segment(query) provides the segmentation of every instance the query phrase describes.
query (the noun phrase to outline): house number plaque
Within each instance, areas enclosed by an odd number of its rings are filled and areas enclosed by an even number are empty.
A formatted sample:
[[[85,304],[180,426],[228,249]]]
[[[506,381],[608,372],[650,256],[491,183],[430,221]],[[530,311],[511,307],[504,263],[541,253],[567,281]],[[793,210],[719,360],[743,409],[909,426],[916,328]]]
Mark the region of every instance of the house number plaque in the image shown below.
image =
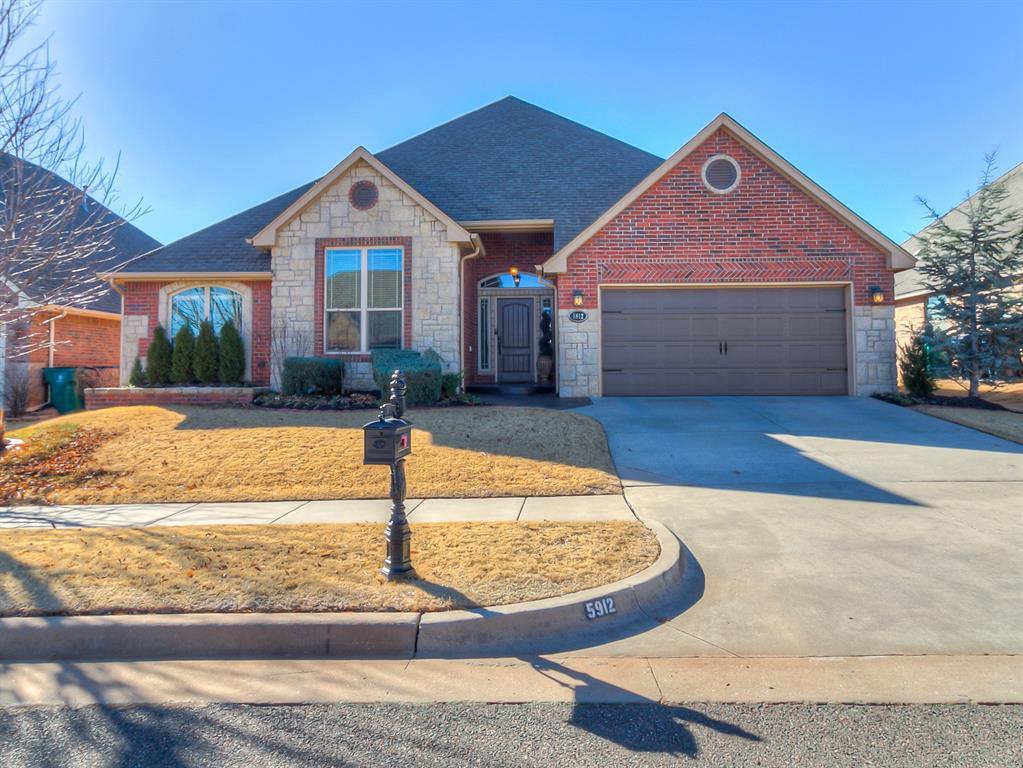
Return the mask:
[[[616,613],[615,603],[613,597],[607,597],[596,600],[586,602],[584,605],[585,614],[587,619],[591,620],[611,615]]]
[[[575,310],[570,313],[569,318],[572,322],[577,323],[584,322],[587,318],[587,312],[580,310]]]

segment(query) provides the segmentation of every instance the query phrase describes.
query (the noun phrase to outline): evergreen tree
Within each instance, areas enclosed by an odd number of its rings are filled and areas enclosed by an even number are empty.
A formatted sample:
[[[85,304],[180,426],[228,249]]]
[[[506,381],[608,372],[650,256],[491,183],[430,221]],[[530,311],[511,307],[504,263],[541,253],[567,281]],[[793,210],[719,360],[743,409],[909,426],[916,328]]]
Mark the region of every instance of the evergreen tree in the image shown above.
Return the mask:
[[[917,268],[926,287],[937,295],[929,309],[925,340],[935,360],[942,360],[942,372],[968,383],[970,397],[977,397],[981,380],[994,381],[1019,365],[1019,340],[1023,331],[1023,294],[1012,286],[1023,274],[1023,211],[1011,207],[1004,181],[992,182],[996,156],[988,154],[980,189],[959,208],[963,217],[949,216],[944,218],[922,198],[917,198],[934,221],[918,238],[922,242]]]
[[[165,386],[171,382],[171,346],[165,330],[160,324],[156,326],[147,354],[146,375],[150,384],[161,386]]]
[[[221,327],[220,338],[220,358],[219,362],[220,380],[226,384],[235,384],[240,383],[245,371],[245,355],[243,341],[233,322],[229,320]]]
[[[173,382],[182,385],[188,385],[194,380],[193,363],[195,340],[189,324],[185,323],[174,337],[171,376]]]
[[[204,320],[200,325],[199,333],[196,340],[193,359],[194,376],[203,384],[209,385],[218,383],[219,373],[219,359],[218,342],[211,323]]]
[[[136,357],[129,376],[129,385],[133,387],[139,387],[143,386],[147,383],[147,379],[142,367],[140,358]]]
[[[904,386],[910,394],[920,397],[928,397],[933,393],[935,386],[935,381],[931,372],[930,355],[925,339],[920,333],[914,333],[913,337],[909,343],[900,345],[901,356],[899,364]]]

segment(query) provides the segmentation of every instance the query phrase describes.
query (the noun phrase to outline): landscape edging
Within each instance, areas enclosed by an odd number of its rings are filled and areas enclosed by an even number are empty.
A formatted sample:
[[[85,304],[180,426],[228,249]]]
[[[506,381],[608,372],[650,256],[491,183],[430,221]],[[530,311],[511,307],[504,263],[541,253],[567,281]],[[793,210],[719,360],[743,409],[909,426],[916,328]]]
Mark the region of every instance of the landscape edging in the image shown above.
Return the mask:
[[[409,659],[415,657],[452,658],[550,652],[596,635],[607,636],[652,618],[672,594],[679,594],[687,563],[680,542],[665,526],[655,522],[644,522],[656,534],[661,550],[655,563],[628,578],[602,586],[557,597],[498,607],[428,613],[405,612],[233,614],[168,614],[0,618],[0,661],[81,661],[85,660],[283,658]],[[613,598],[615,611],[587,620],[586,604]]]

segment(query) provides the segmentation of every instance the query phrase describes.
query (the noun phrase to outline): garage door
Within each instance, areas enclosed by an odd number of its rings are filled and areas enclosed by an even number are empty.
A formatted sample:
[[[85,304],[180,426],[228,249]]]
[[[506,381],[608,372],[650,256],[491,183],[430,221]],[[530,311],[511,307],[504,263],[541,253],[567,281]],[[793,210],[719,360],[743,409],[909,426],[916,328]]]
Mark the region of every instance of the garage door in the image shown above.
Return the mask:
[[[602,293],[602,343],[603,395],[608,396],[765,395],[839,395],[847,392],[845,289],[841,287],[802,288],[603,289]]]

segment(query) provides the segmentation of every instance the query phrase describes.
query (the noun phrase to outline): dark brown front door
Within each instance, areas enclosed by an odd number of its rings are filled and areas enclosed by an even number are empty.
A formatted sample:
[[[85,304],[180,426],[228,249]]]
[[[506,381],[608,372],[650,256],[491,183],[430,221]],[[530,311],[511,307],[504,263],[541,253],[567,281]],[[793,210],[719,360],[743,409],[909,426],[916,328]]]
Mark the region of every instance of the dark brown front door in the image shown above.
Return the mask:
[[[498,380],[503,383],[534,382],[533,365],[533,298],[500,299],[497,304],[498,358]]]

